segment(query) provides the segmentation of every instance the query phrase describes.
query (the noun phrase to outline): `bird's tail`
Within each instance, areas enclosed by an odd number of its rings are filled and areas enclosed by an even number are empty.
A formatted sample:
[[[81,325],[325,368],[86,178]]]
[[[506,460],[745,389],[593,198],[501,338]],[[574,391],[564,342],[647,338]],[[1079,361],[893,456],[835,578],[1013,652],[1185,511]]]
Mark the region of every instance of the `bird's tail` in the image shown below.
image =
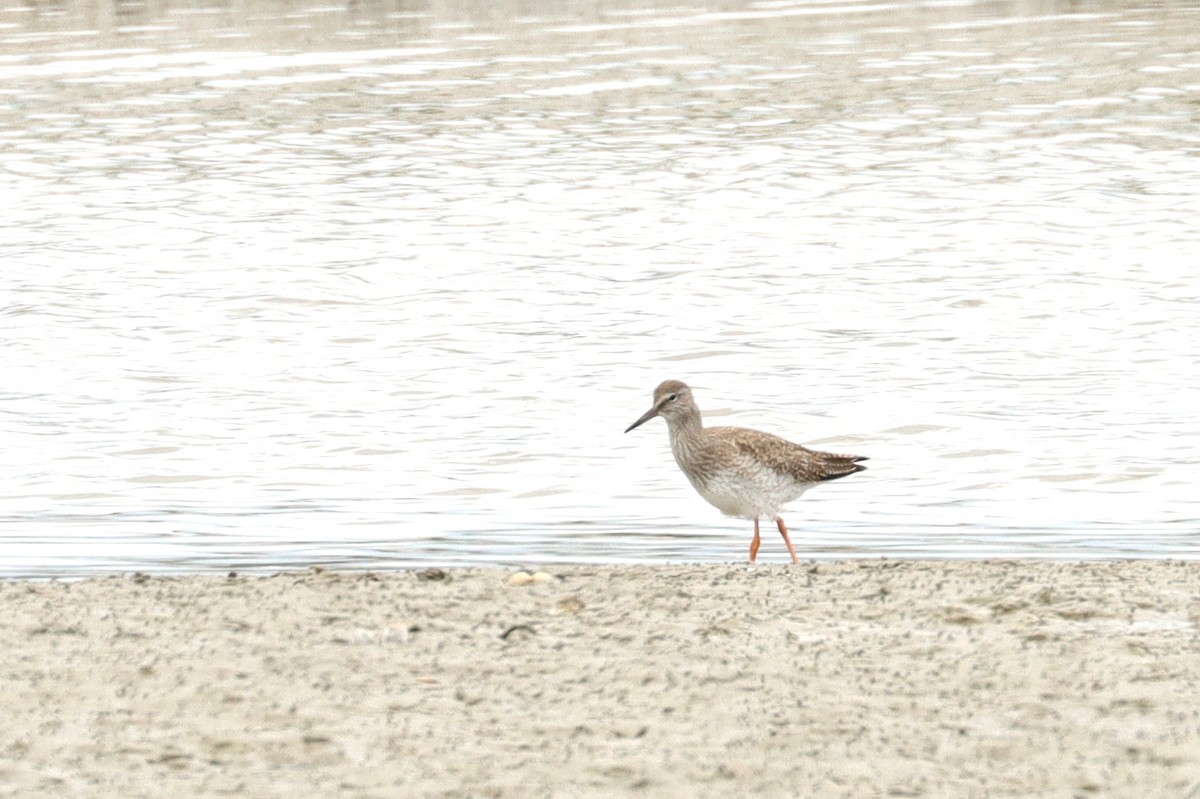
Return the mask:
[[[827,453],[822,465],[824,474],[821,480],[828,481],[851,475],[868,469],[861,462],[870,459],[865,456]]]

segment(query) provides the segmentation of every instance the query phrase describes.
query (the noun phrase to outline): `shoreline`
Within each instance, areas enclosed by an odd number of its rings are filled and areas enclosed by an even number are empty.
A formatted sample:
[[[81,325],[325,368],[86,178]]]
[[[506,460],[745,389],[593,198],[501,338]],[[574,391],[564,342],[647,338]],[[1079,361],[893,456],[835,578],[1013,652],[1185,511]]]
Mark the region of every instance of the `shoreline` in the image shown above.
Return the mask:
[[[539,566],[545,576],[512,579],[517,569],[497,567],[355,571],[313,569],[270,576],[146,575],[0,581],[7,723],[0,735],[0,796],[325,795],[366,796],[928,796],[985,797],[1161,795],[1200,799],[1200,561],[908,560],[870,559],[783,565]]]

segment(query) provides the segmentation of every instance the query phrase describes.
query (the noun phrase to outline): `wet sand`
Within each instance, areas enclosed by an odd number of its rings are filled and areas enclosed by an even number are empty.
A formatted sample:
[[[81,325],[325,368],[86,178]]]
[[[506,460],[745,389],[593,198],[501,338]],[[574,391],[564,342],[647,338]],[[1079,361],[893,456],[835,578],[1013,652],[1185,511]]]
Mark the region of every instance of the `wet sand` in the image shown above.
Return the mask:
[[[0,796],[496,797],[693,796],[846,797],[1200,797],[1200,562],[1097,562],[844,561],[802,566],[561,567],[548,569],[550,580],[513,584],[512,570],[482,569],[365,574],[311,571],[264,577],[111,577],[71,583],[0,582],[4,722],[0,730]]]

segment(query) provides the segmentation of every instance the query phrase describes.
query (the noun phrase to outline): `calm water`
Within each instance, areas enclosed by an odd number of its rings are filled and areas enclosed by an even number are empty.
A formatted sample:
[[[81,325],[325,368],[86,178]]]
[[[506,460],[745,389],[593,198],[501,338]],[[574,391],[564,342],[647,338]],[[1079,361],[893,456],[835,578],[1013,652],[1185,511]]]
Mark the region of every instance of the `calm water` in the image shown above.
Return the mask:
[[[0,0],[0,299],[4,380],[0,387],[0,576],[70,574],[117,570],[275,569],[318,563],[367,568],[420,564],[744,560],[751,530],[700,501],[674,467],[662,421],[622,435],[666,377],[690,381],[708,417],[776,432],[819,447],[870,455],[870,472],[812,491],[786,515],[801,553],[809,556],[1200,556],[1200,427],[1200,2],[563,2],[140,2]],[[782,543],[768,535],[762,554],[783,563]]]

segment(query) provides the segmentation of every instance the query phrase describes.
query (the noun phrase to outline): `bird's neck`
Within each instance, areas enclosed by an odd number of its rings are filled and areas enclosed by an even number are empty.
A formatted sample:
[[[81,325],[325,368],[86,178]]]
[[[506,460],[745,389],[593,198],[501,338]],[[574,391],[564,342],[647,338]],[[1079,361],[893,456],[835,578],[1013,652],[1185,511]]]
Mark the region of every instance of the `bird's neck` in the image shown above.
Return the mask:
[[[699,450],[704,436],[704,428],[699,411],[695,410],[670,419],[668,423],[672,451],[677,461],[682,465],[691,460]]]

